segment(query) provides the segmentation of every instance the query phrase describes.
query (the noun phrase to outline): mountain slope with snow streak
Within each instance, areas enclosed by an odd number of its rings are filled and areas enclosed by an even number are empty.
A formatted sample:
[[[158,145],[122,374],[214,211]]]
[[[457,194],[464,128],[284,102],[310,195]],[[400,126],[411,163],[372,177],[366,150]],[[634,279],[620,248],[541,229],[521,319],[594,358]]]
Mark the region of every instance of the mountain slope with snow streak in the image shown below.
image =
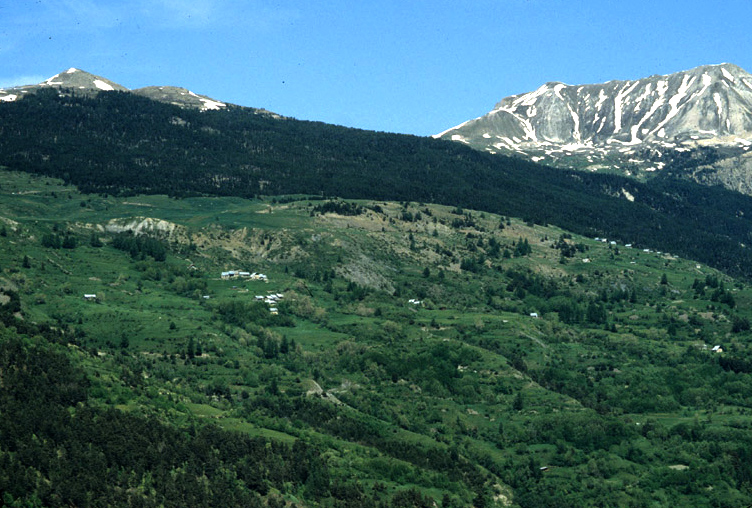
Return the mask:
[[[633,81],[610,81],[605,83],[573,86],[560,83],[546,83],[533,92],[508,97],[499,102],[490,113],[433,136],[464,143],[492,153],[517,153],[539,162],[568,167],[620,170],[624,173],[659,170],[665,166],[672,153],[690,150],[699,146],[715,146],[731,150],[736,157],[752,149],[752,75],[732,64],[704,66],[664,76],[657,75]]]
[[[186,108],[192,108],[202,110],[215,110],[225,108],[226,104],[215,100],[203,95],[199,95],[183,88],[166,86],[158,87],[153,86],[132,90],[107,79],[76,68],[71,68],[35,85],[27,85],[4,89],[0,89],[0,102],[10,102],[21,98],[25,95],[50,87],[82,93],[95,93],[113,91],[130,92],[156,100],[173,104]]]

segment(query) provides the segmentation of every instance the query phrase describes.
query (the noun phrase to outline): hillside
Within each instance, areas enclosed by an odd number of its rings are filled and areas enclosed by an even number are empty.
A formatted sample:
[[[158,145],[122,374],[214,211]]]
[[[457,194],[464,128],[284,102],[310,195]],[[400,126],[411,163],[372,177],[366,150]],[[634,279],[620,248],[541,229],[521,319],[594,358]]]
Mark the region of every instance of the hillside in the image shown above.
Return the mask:
[[[110,91],[92,95],[60,94],[58,90],[44,88],[21,100],[0,105],[0,165],[16,170],[62,178],[85,191],[119,195],[138,193],[162,193],[178,196],[213,195],[247,197],[302,193],[346,198],[425,202],[469,208],[521,218],[537,224],[552,224],[583,235],[609,237],[641,247],[667,251],[705,262],[734,275],[751,276],[752,258],[746,247],[752,234],[752,202],[749,197],[668,177],[648,185],[615,176],[562,171],[511,158],[484,154],[455,143],[419,137],[371,132],[291,119],[231,106],[219,112],[185,109],[124,92]],[[691,159],[696,167],[705,159]]]
[[[85,194],[59,180],[3,170],[0,191],[0,436],[0,487],[6,504],[142,506],[522,506],[744,506],[749,504],[750,458],[750,307],[752,288],[700,263],[485,212],[416,202],[347,201],[298,196],[257,199],[150,195],[112,196]]]

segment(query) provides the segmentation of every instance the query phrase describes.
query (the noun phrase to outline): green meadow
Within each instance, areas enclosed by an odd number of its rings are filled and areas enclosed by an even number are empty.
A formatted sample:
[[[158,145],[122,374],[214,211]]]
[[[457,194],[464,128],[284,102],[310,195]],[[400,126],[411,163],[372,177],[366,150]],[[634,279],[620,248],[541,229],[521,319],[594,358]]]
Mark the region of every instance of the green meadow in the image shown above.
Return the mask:
[[[265,440],[268,447],[313,447],[317,469],[304,478],[268,475],[258,482],[234,478],[232,488],[212,483],[215,493],[244,487],[258,493],[264,506],[747,506],[752,498],[752,410],[751,291],[748,283],[673,254],[582,237],[515,218],[424,203],[326,200],[307,196],[235,198],[87,195],[57,180],[2,170],[0,190],[0,309],[20,306],[3,314],[3,341],[19,335],[30,344],[47,343],[86,376],[86,400],[68,408],[73,415],[85,408],[155,422],[183,433],[220,432]],[[133,469],[129,482],[141,486],[140,503],[158,505],[159,494],[144,487],[148,472]],[[18,460],[17,452],[0,447],[0,458]],[[232,269],[249,275],[221,278]],[[53,495],[37,485],[35,496]]]

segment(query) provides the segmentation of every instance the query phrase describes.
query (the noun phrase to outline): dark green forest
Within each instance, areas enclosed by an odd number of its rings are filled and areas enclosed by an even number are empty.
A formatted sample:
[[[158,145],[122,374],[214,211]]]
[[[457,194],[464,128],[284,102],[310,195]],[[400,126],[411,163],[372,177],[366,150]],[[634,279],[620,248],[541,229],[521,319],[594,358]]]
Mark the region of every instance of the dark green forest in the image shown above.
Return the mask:
[[[746,246],[752,239],[752,200],[742,195],[681,180],[681,168],[713,154],[677,157],[668,173],[645,183],[614,176],[561,170],[475,151],[455,143],[299,121],[241,107],[199,113],[119,92],[79,97],[73,91],[46,90],[0,107],[0,507],[47,507],[491,508],[652,507],[744,508],[752,504],[752,262]]]
[[[0,342],[0,371],[3,384],[0,393],[0,432],[3,442],[0,452],[0,490],[4,506],[137,506],[148,507],[221,506],[256,507],[267,506],[262,497],[268,494],[270,486],[281,488],[286,481],[304,490],[314,499],[331,494],[327,466],[319,450],[300,441],[291,446],[261,438],[252,438],[210,426],[178,428],[113,409],[94,408],[87,403],[88,381],[83,371],[73,365],[66,356],[39,336],[32,340],[19,338],[3,327]],[[340,495],[343,506],[376,506],[372,503],[362,503],[364,496],[356,487],[350,486]]]
[[[752,240],[752,199],[720,188],[711,188],[672,178],[660,178],[646,184],[620,177],[551,169],[518,159],[481,153],[455,143],[420,137],[365,131],[320,123],[277,118],[266,113],[233,106],[226,111],[198,112],[119,92],[87,96],[43,90],[23,100],[4,105],[0,117],[0,164],[14,170],[59,177],[85,191],[111,194],[162,193],[177,197],[204,195],[252,197],[262,195],[304,194],[359,199],[380,199],[445,204],[519,217],[537,224],[553,224],[586,236],[605,236],[626,243],[668,251],[708,263],[734,275],[752,276],[752,257],[745,246]],[[626,193],[634,197],[634,203],[626,199]],[[675,172],[681,160],[671,166]]]

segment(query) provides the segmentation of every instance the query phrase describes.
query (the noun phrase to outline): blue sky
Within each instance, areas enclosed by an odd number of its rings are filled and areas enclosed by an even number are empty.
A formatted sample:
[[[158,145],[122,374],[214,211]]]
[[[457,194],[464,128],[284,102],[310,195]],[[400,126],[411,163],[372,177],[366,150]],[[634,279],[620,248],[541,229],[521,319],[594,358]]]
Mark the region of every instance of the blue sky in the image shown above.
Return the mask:
[[[155,84],[181,86],[216,99],[246,106],[263,108],[288,116],[367,129],[425,135],[436,133],[489,111],[503,97],[533,90],[546,81],[582,84],[666,74],[706,64],[732,62],[752,73],[752,1],[726,0],[722,2],[658,0],[644,1],[476,0],[472,1],[416,0],[357,2],[341,0],[118,0],[0,0],[0,86],[37,83],[72,66],[107,78],[131,89]]]

